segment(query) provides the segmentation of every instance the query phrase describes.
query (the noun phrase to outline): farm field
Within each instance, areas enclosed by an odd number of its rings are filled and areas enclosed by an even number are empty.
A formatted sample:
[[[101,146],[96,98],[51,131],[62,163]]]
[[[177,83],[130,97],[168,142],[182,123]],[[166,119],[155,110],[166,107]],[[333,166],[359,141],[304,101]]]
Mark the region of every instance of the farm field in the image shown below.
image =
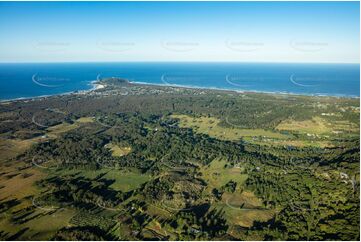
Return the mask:
[[[180,127],[192,128],[201,133],[207,134],[214,137],[226,140],[237,140],[243,137],[252,137],[263,136],[271,138],[286,139],[290,138],[289,136],[276,132],[260,129],[244,129],[236,127],[223,127],[218,124],[222,121],[216,118],[202,117],[195,118],[185,115],[173,115],[170,117],[175,118],[180,120]]]
[[[329,135],[333,135],[338,132],[332,133],[332,129],[326,127],[322,120],[316,118],[315,120],[299,121],[300,122],[286,120],[276,126],[274,130],[252,129],[248,129],[240,128],[229,122],[227,117],[225,122],[232,127],[224,127],[220,125],[221,120],[214,118],[210,118],[202,116],[200,117],[193,117],[186,115],[175,115],[170,116],[178,120],[180,127],[191,128],[200,133],[206,134],[212,137],[220,139],[233,141],[242,139],[248,142],[261,145],[287,146],[304,147],[310,146],[315,147],[333,147],[332,143],[323,139],[317,139],[319,134]],[[296,131],[304,135],[303,137],[296,138],[292,133],[285,134],[284,131],[291,132]],[[352,130],[353,133],[357,132],[357,128]],[[334,127],[338,128],[340,127],[336,126]]]

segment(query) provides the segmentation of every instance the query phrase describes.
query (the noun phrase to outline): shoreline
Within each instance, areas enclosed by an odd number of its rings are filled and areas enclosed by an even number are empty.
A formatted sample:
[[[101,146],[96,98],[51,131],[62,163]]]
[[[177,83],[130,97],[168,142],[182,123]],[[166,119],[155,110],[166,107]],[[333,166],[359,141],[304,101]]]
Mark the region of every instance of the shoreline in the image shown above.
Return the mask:
[[[11,99],[0,99],[0,104],[2,103],[6,103],[20,101],[27,101],[37,99],[52,97],[59,96],[63,96],[75,94],[86,94],[90,92],[106,88],[106,86],[107,85],[95,83],[100,81],[97,81],[99,80],[89,81],[88,85],[91,85],[91,88],[84,90],[78,90],[67,92],[56,94],[42,95],[38,96],[26,97],[22,97]]]
[[[249,90],[242,90],[230,89],[215,87],[205,87],[185,85],[172,84],[160,83],[152,83],[132,81],[126,79],[130,84],[137,85],[144,85],[164,87],[182,88],[195,89],[209,90],[214,91],[223,91],[241,93],[259,94],[278,95],[290,95],[294,96],[315,97],[333,98],[356,99],[360,99],[360,96],[349,95],[339,94],[319,94],[297,93],[277,91],[271,91]],[[28,97],[23,97],[8,99],[0,99],[0,104],[13,102],[20,101],[28,101],[32,100],[57,96],[63,96],[75,94],[86,94],[90,92],[103,89],[108,86],[104,84],[99,84],[100,80],[93,80],[88,83],[91,87],[86,90],[78,90],[67,92],[55,94],[44,95]]]
[[[315,97],[326,97],[337,98],[356,99],[360,99],[360,96],[349,95],[339,94],[319,94],[297,93],[290,92],[272,91],[250,90],[243,90],[229,89],[214,87],[202,87],[198,86],[182,85],[175,84],[155,83],[150,83],[142,82],[130,81],[128,82],[132,84],[145,85],[157,86],[166,87],[185,88],[194,89],[213,90],[224,91],[242,93],[266,94],[281,95],[292,95],[296,96]]]

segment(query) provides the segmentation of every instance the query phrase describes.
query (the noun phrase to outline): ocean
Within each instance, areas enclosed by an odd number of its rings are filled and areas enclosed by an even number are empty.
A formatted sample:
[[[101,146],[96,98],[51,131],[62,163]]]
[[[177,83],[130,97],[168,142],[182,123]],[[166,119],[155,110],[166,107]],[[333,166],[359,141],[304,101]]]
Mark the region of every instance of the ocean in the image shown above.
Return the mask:
[[[360,97],[360,70],[358,64],[315,64],[247,63],[176,63],[152,62],[146,63],[136,62],[128,63],[16,63],[0,64],[0,100],[6,100],[59,94],[77,91],[88,90],[92,88],[92,81],[108,77],[118,77],[125,78],[132,82],[166,85],[221,89],[243,91],[249,91],[298,94],[355,97]]]

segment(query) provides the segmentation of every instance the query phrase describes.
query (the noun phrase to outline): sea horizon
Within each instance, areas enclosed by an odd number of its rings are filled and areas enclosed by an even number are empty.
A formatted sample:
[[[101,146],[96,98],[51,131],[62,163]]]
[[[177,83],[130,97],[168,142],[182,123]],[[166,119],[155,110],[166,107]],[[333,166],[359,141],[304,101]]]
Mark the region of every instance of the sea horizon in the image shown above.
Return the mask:
[[[90,63],[92,64],[97,63],[101,64],[102,63],[115,63],[113,64],[120,63],[206,63],[223,63],[246,64],[331,64],[344,65],[342,64],[349,65],[360,65],[360,62],[324,62],[314,61],[316,62],[309,61],[305,62],[291,61],[274,62],[268,61],[230,61],[216,60],[202,61],[204,60],[194,61],[195,60],[190,61],[164,60],[159,60],[149,61],[145,60],[139,61],[131,61],[133,60],[125,61],[93,61],[88,61],[12,61],[0,61],[0,64],[86,64]]]
[[[359,64],[353,63],[295,63],[231,62],[77,62],[61,63],[49,62],[47,63],[0,63],[0,101],[8,101],[26,99],[71,93],[91,90],[93,87],[91,83],[99,78],[116,77],[126,79],[133,83],[182,87],[191,88],[199,88],[232,91],[264,93],[296,95],[360,98],[359,87]]]
[[[0,40],[0,163],[2,171],[0,175],[1,240],[8,241],[289,241],[354,241],[360,240],[360,63],[360,2],[223,1],[79,2],[5,2],[0,3],[0,28],[4,34]]]

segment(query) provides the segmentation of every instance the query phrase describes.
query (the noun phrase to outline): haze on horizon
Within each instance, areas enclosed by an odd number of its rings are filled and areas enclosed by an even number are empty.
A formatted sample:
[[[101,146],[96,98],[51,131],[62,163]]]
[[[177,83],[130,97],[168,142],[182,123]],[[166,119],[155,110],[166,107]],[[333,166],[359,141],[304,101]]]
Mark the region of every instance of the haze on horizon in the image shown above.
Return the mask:
[[[338,63],[359,63],[360,19],[359,2],[0,2],[0,31],[2,35],[0,42],[0,62],[37,62],[148,61],[202,61],[257,62],[315,62]]]

